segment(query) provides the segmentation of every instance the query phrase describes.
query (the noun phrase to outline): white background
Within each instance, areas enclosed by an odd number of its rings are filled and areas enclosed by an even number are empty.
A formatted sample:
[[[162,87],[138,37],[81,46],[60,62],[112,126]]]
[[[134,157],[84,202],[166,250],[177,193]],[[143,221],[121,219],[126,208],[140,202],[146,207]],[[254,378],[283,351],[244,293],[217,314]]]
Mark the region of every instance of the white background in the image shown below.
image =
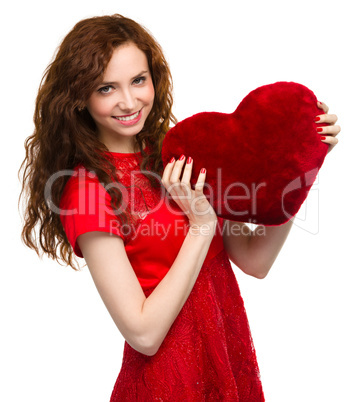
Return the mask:
[[[298,82],[307,86],[338,115],[342,130],[339,144],[327,157],[318,178],[280,254],[267,278],[258,281],[235,269],[248,314],[257,354],[267,402],[362,401],[361,378],[361,278],[361,125],[360,118],[361,70],[361,12],[357,1],[214,1],[90,1],[85,2],[65,1],[60,2],[38,1],[8,3],[1,11],[1,99],[2,130],[1,164],[3,185],[1,200],[2,219],[1,242],[1,382],[0,397],[1,401],[72,402],[99,402],[108,401],[122,362],[123,340],[97,293],[87,268],[76,272],[47,258],[39,259],[34,251],[27,249],[20,241],[21,222],[17,204],[20,186],[16,173],[25,155],[23,142],[33,131],[32,118],[35,98],[42,74],[62,39],[78,20],[97,15],[119,13],[134,19],[147,27],[161,43],[173,73],[175,92],[175,113],[179,120],[201,111],[232,112],[247,93],[258,86],[281,80]]]

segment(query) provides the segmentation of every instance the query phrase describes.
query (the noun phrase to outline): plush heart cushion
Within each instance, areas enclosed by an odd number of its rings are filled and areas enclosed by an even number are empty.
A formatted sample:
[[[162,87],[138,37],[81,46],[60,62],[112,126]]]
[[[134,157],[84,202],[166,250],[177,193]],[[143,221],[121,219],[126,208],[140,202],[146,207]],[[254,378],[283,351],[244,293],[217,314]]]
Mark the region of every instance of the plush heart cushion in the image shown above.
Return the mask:
[[[328,151],[328,144],[321,142],[316,127],[324,124],[315,124],[315,117],[324,113],[317,105],[317,99],[313,92],[303,85],[292,82],[278,82],[257,88],[245,97],[234,112],[230,114],[207,112],[197,114],[177,123],[166,135],[163,143],[162,158],[165,166],[173,156],[177,159],[183,154],[193,158],[193,172],[191,183],[193,187],[201,168],[207,168],[204,192],[219,217],[232,220],[269,225],[279,225],[286,222],[297,213],[307,196]]]

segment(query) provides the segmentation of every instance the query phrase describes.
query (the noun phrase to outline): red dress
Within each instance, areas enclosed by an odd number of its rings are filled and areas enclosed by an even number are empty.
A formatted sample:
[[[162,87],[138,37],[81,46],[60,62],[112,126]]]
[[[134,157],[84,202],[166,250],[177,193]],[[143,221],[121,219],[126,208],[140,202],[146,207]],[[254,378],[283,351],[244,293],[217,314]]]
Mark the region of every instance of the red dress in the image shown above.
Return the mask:
[[[122,366],[111,396],[110,402],[127,401],[233,401],[262,402],[264,398],[254,347],[247,318],[237,282],[223,245],[222,234],[222,219],[219,219],[219,225],[202,268],[190,295],[170,329],[158,351],[154,356],[146,356],[136,351],[125,341]],[[141,173],[139,166],[141,154],[125,154],[110,152],[109,156],[113,158],[119,173],[119,179],[125,189],[124,200],[132,219],[130,226],[122,226],[110,206],[110,197],[96,177],[81,166],[76,167],[64,190],[60,204],[62,222],[68,238],[77,256],[83,257],[76,241],[80,234],[94,230],[108,232],[122,237],[129,259],[147,298],[167,273],[178,253],[187,232],[187,219],[170,199],[165,196],[165,190],[152,188],[146,176]]]

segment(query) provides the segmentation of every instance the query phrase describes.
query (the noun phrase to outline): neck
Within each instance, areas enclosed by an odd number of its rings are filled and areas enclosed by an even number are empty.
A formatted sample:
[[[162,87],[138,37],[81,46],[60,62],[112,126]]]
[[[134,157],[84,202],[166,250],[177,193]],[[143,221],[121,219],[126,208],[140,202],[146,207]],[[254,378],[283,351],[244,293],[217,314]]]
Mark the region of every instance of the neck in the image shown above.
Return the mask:
[[[123,153],[133,153],[140,152],[141,150],[137,143],[135,141],[131,141],[133,142],[119,144],[121,143],[104,143],[110,152]],[[144,143],[142,149],[146,148],[145,147],[145,144]]]

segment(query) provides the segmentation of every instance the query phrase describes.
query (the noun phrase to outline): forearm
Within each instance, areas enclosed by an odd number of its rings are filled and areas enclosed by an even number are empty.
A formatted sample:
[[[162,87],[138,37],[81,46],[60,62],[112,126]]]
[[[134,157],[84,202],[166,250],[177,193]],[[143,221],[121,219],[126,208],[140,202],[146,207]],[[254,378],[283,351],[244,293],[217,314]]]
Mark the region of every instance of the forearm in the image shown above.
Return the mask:
[[[277,226],[257,226],[251,234],[248,245],[248,257],[253,263],[251,265],[252,271],[252,275],[259,278],[264,278],[267,274],[275,261],[290,232],[294,217],[291,220],[284,224]]]
[[[245,273],[260,279],[265,277],[272,266],[280,251],[291,229],[293,218],[288,222],[279,226],[269,226],[259,225],[252,231],[244,222],[224,221],[225,226],[223,236],[225,248],[231,261]]]
[[[176,258],[168,272],[148,298],[146,298],[133,268],[129,260],[122,240],[117,236],[111,236],[107,233],[96,231],[88,232],[78,236],[77,240],[81,249],[97,289],[102,299],[117,327],[125,339],[135,350],[147,355],[155,354],[187,299],[193,287],[204,261],[213,238],[217,222],[209,225],[197,225],[198,230],[193,228],[187,234]],[[209,227],[209,232],[205,229]]]
[[[174,262],[169,271],[152,293],[144,302],[141,315],[142,331],[147,336],[147,341],[150,346],[149,354],[155,353],[162,342],[187,299],[195,283],[206,256],[215,231],[215,227],[210,227],[207,231],[206,226],[200,234],[200,229],[191,229],[188,233],[179,252],[177,257]]]

